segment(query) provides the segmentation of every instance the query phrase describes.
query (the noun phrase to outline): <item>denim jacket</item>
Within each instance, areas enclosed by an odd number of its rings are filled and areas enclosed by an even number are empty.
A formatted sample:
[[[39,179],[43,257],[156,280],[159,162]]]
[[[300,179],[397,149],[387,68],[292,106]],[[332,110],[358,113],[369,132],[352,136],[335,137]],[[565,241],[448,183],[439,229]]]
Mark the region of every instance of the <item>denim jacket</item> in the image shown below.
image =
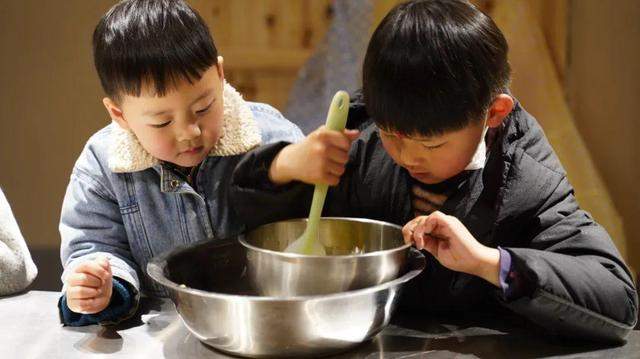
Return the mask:
[[[241,218],[235,215],[229,196],[229,188],[232,171],[242,154],[262,143],[281,141],[298,142],[303,136],[301,131],[273,108],[264,104],[245,102],[231,86],[226,84],[224,90],[224,117],[223,136],[207,158],[201,164],[192,186],[168,165],[160,162],[145,151],[132,133],[112,123],[99,131],[90,138],[74,167],[63,203],[59,228],[61,235],[61,259],[64,267],[63,280],[80,263],[101,256],[108,257],[115,280],[123,280],[139,293],[155,296],[165,296],[166,292],[145,274],[146,263],[154,256],[180,245],[208,239],[225,238],[242,232],[245,227]]]

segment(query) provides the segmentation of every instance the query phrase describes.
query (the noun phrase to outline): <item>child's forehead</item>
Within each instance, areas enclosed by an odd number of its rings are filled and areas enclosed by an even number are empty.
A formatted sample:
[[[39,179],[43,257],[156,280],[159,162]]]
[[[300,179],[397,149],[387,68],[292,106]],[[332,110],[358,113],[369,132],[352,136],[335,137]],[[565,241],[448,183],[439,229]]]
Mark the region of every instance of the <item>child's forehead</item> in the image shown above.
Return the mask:
[[[162,99],[182,94],[186,95],[191,94],[199,94],[203,91],[211,88],[216,85],[217,70],[214,65],[198,76],[189,76],[185,74],[177,73],[166,73],[160,78],[155,78],[149,74],[142,77],[139,81],[138,86],[133,87],[137,93],[128,93],[125,95],[139,98],[156,99]]]
[[[154,99],[160,99],[168,97],[186,88],[192,87],[195,85],[194,81],[190,81],[187,79],[182,78],[170,77],[160,86],[158,86],[157,80],[150,77],[146,77],[141,80],[140,87],[140,93],[135,97]]]
[[[175,81],[167,81],[163,92],[159,91],[153,79],[149,79],[142,82],[140,88],[139,93],[131,93],[123,94],[123,101],[144,102],[150,105],[161,105],[165,103],[191,101],[196,101],[215,93],[222,87],[222,84],[218,84],[210,73],[206,72],[201,78],[191,80],[184,78],[180,78]]]
[[[177,88],[168,88],[164,93],[160,93],[156,91],[152,88],[148,88],[141,89],[139,93],[133,94],[128,93],[122,95],[123,102],[128,103],[143,103],[147,106],[163,105],[172,100],[178,93]]]

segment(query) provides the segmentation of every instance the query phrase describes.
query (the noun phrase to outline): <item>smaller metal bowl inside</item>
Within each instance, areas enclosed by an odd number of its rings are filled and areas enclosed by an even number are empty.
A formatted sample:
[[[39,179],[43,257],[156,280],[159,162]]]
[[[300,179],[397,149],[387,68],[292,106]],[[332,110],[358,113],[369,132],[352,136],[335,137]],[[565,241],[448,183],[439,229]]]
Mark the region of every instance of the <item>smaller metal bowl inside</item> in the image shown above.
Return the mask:
[[[278,297],[329,294],[370,287],[395,279],[405,270],[410,245],[404,243],[401,228],[396,225],[384,222],[365,219],[328,217],[321,219],[319,227],[319,238],[326,251],[327,256],[313,256],[283,252],[289,245],[301,236],[306,227],[306,219],[287,220],[264,225],[240,237],[240,243],[247,248],[247,267],[249,280],[256,290],[262,295]]]

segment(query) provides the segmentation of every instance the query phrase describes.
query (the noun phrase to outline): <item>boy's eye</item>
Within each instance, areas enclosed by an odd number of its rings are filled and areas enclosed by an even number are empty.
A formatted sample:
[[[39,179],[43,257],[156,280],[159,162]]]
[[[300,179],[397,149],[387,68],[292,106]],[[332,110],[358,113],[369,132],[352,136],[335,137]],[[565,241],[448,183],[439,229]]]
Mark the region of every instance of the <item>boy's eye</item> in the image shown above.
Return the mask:
[[[165,127],[171,123],[171,121],[167,121],[167,122],[160,124],[150,124],[151,127],[157,128],[161,128]]]
[[[210,110],[210,105],[205,108],[201,110],[196,111],[197,114],[200,115],[204,114],[204,113],[208,112],[209,108]]]
[[[200,110],[196,111],[196,114],[201,115],[207,113],[210,109],[213,103],[212,101],[208,106]]]
[[[436,146],[432,145],[423,145],[423,147],[429,150],[431,150],[439,148],[443,146],[444,144],[443,142],[442,144],[434,145]]]

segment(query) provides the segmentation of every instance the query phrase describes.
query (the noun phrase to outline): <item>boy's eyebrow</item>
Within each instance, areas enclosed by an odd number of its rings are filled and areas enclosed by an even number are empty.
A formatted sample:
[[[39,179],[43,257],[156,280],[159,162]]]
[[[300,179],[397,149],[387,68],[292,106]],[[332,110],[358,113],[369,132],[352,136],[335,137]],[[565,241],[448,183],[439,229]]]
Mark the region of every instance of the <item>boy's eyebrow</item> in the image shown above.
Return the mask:
[[[148,116],[153,117],[161,115],[166,113],[170,111],[168,110],[162,110],[160,111],[155,112],[149,111],[143,112],[142,116]]]
[[[159,111],[155,111],[157,112],[149,111],[143,112],[142,116],[149,116],[153,117],[165,114],[166,113],[170,111],[168,110],[163,110]],[[213,91],[212,89],[208,89],[195,100],[192,102],[190,106],[192,106],[199,101],[206,97],[210,95]]]
[[[436,143],[443,142],[441,143],[447,142],[446,139],[439,138],[435,139],[421,138],[410,138],[413,140],[418,142],[427,143]]]
[[[446,139],[438,138],[424,138],[407,135],[397,131],[391,131],[380,128],[381,131],[395,136],[402,139],[402,138],[411,140],[419,142],[429,142],[427,143],[440,142],[444,143],[448,141]]]
[[[447,139],[442,135],[435,135],[427,137],[423,137],[420,135],[404,135],[403,137],[411,140],[424,143],[424,142],[431,143],[447,142]]]

